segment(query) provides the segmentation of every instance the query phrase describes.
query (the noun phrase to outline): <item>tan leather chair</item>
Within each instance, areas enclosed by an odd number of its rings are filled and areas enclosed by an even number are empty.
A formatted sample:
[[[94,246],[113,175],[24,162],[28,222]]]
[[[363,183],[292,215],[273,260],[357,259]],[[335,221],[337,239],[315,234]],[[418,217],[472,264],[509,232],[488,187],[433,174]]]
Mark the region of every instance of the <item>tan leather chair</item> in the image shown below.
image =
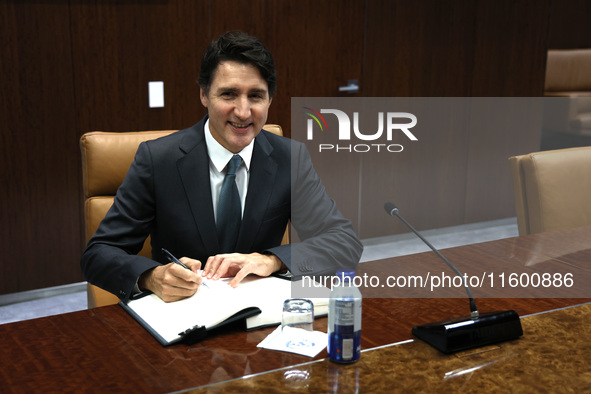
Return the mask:
[[[591,146],[538,152],[509,158],[514,188],[515,202],[519,234],[523,235],[582,226],[591,224]]]
[[[105,132],[97,131],[84,134],[80,140],[82,158],[84,202],[85,232],[87,243],[96,230],[112,204],[117,190],[121,184],[134,158],[138,147],[141,142],[165,136],[177,130],[166,130],[164,131],[117,132]],[[87,288],[88,308],[118,303],[119,299],[115,295],[88,283]],[[150,240],[148,236],[140,253],[139,254],[151,258]],[[283,135],[282,128],[278,125],[264,125],[264,129],[279,135]],[[289,243],[289,225],[282,242]]]
[[[569,49],[567,50],[548,50],[547,59],[545,81],[545,96],[568,97],[578,97],[591,96],[591,49]]]
[[[545,101],[544,120],[541,145],[542,150],[551,149],[559,149],[578,146],[586,146],[591,145],[591,49],[571,49],[567,50],[548,50],[545,80],[544,96],[561,99],[551,99]]]

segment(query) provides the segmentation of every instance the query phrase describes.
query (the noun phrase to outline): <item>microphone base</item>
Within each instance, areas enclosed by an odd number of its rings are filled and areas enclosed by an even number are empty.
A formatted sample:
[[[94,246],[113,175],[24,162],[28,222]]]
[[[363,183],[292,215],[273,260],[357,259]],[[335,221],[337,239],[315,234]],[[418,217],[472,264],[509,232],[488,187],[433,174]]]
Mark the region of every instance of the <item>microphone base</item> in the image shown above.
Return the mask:
[[[474,319],[469,316],[462,317],[434,323],[413,327],[412,334],[434,347],[442,352],[447,354],[479,347],[514,339],[520,337],[523,333],[519,316],[514,310],[507,311],[483,313],[478,318]]]

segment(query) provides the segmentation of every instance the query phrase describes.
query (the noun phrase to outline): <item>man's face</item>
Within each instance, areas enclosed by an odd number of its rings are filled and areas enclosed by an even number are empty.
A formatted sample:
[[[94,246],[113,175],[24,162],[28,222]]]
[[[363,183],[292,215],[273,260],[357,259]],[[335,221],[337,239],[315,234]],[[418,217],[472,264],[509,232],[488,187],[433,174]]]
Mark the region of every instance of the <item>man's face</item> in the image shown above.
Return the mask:
[[[268,90],[268,85],[256,67],[250,64],[244,64],[232,61],[223,61],[217,67],[208,94],[201,88],[200,93],[201,103],[208,109],[210,130],[213,136],[220,144],[233,153],[238,153],[254,139],[266,122],[271,99]]]

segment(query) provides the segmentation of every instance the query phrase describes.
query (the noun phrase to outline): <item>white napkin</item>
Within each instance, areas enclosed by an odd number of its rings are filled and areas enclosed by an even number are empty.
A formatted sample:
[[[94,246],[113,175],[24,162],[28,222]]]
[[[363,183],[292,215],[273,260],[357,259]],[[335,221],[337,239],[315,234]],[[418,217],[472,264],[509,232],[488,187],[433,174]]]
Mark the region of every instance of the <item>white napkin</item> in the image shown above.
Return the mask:
[[[304,355],[310,357],[314,357],[327,346],[327,334],[319,331],[310,331],[299,328],[294,328],[287,326],[282,329],[281,325],[256,346],[263,348],[294,353]]]

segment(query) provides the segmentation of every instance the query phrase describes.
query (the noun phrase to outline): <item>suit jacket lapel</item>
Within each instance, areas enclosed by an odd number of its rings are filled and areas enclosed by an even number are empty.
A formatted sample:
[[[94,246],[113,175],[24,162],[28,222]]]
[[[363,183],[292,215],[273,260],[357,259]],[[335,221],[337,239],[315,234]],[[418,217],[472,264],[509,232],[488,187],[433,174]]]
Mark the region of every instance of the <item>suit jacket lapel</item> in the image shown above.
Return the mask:
[[[251,162],[249,183],[242,223],[237,243],[237,248],[238,252],[251,250],[264,217],[274,185],[277,171],[277,164],[270,156],[273,150],[273,148],[261,131],[255,140]]]
[[[204,246],[210,256],[218,253],[219,247],[216,231],[211,194],[211,187],[209,175],[209,161],[203,131],[205,119],[195,125],[196,131],[182,140],[180,148],[187,154],[177,161],[177,165],[191,210],[192,214],[197,225],[198,231]]]

